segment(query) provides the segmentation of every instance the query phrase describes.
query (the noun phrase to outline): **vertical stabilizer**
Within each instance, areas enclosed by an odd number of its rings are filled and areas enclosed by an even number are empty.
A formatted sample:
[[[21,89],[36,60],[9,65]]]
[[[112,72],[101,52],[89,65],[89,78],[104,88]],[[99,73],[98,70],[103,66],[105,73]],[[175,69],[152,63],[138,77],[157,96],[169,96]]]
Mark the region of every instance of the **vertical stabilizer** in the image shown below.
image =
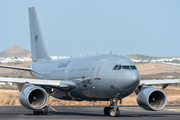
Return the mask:
[[[46,48],[45,44],[41,30],[39,22],[37,16],[36,11],[34,7],[30,7],[29,10],[29,17],[30,31],[31,45],[32,61],[35,62],[39,60],[41,61],[42,60],[51,60],[50,56],[49,56],[47,51]]]

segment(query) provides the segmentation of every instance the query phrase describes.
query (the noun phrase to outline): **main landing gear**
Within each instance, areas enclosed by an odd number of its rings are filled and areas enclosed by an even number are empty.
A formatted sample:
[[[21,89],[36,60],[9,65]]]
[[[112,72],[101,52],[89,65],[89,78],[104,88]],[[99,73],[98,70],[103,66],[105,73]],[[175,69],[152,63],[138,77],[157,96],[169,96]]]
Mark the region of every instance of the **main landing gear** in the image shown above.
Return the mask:
[[[48,111],[48,107],[46,105],[45,107],[39,110],[33,110],[33,114],[36,115],[47,115]]]
[[[118,99],[110,99],[110,106],[109,107],[105,107],[104,110],[104,115],[108,116],[108,115],[112,117],[118,117],[120,114],[120,112],[117,106]]]

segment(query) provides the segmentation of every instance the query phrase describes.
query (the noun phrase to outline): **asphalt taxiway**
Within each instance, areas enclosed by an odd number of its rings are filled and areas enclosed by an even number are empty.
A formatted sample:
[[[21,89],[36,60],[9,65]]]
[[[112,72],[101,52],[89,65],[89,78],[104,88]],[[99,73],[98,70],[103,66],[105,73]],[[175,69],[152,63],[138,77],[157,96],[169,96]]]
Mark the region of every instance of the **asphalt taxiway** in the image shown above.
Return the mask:
[[[156,119],[160,120],[173,119],[180,119],[180,107],[178,106],[168,106],[163,109],[164,110],[158,111],[148,111],[144,110],[137,106],[123,106],[119,107],[121,114],[119,117],[116,117],[104,116],[103,111],[104,107],[100,106],[54,106],[48,106],[48,111],[49,109],[48,115],[34,115],[32,114],[32,110],[29,110],[21,106],[0,106],[0,120],[42,120],[71,119],[115,119],[132,120],[130,119],[137,120],[135,119],[142,120],[149,120]]]

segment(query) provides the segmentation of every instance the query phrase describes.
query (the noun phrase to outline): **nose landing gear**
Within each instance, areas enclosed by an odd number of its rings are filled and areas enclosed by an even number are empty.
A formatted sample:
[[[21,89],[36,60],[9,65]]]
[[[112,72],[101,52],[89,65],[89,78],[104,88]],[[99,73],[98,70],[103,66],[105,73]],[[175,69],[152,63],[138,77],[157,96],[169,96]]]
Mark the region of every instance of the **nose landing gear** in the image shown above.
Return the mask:
[[[109,107],[105,107],[104,110],[104,115],[114,117],[118,117],[120,114],[119,108],[117,106],[118,99],[116,98],[117,99],[112,100],[114,99],[110,99],[110,106]]]

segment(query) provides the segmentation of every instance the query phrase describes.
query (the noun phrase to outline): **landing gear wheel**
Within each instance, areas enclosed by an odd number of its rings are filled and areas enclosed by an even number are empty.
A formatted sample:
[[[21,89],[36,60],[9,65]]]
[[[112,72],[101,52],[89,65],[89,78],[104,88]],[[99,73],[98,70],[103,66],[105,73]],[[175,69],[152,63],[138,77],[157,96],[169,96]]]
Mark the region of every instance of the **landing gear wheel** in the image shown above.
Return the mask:
[[[33,110],[33,114],[36,115],[40,115],[41,111],[39,110]]]
[[[105,116],[109,115],[109,107],[105,107],[104,110],[104,115],[107,115]]]
[[[112,117],[117,117],[117,113],[118,115],[117,110],[113,109],[112,109],[109,111],[109,115]]]
[[[40,115],[41,111],[39,110],[37,110],[37,115]]]
[[[33,114],[36,115],[41,115],[39,114],[43,115],[47,115],[48,111],[48,107],[46,105],[45,107],[39,110],[33,110]]]
[[[36,115],[37,115],[37,114],[36,110],[33,110],[33,114]]]
[[[104,115],[108,115],[112,117],[117,117],[121,114],[120,113],[118,106],[117,107],[118,98],[112,98],[114,99],[110,99],[110,106],[109,107],[105,107],[104,110]],[[119,100],[122,101],[122,99]],[[121,102],[120,101],[120,103],[121,103]]]
[[[119,109],[117,107],[117,111],[116,109],[117,113],[116,117],[119,117],[120,113]]]
[[[45,107],[41,109],[41,115],[47,115],[48,111],[48,107],[46,105]]]

